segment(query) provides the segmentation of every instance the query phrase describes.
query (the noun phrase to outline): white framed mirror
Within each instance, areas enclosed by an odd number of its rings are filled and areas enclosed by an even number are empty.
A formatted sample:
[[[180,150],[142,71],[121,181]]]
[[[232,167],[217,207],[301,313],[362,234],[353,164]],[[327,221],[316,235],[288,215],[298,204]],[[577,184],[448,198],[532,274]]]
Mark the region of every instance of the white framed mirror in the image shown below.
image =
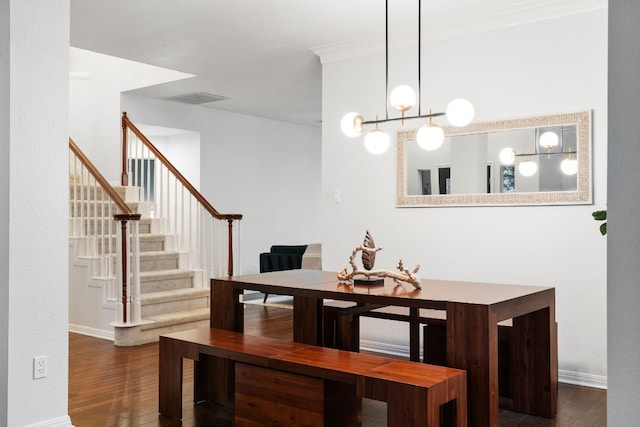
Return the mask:
[[[432,151],[423,150],[416,141],[417,129],[397,131],[397,207],[547,205],[592,204],[591,111],[584,111],[507,120],[474,123],[462,128],[444,127],[445,141],[440,147]]]

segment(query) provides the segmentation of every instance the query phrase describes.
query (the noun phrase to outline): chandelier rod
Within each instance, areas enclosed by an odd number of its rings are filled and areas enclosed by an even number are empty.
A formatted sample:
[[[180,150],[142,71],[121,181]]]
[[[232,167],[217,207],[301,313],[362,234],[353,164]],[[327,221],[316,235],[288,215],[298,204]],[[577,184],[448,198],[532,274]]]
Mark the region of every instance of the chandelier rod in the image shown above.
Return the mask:
[[[418,0],[418,116],[422,115],[421,114],[421,0]]]
[[[389,118],[388,105],[389,89],[388,91],[389,83],[389,59],[388,36],[388,0],[385,0],[385,80],[386,78],[385,85],[385,119],[388,120]]]
[[[446,115],[446,112],[439,112],[435,113],[420,115],[408,116],[383,119],[371,120],[361,122],[362,125],[371,124],[376,124],[402,120],[409,120],[421,118],[425,118],[438,117]]]

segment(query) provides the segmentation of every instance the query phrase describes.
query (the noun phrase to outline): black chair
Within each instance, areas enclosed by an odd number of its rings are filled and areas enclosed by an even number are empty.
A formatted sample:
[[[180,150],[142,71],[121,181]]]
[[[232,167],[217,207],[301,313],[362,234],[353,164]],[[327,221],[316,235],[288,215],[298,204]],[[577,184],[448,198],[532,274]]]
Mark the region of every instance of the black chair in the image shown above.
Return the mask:
[[[308,245],[272,245],[269,252],[261,253],[259,257],[260,263],[260,273],[266,272],[299,269],[301,268],[303,254],[304,254]],[[263,302],[266,302],[268,294],[265,294]]]

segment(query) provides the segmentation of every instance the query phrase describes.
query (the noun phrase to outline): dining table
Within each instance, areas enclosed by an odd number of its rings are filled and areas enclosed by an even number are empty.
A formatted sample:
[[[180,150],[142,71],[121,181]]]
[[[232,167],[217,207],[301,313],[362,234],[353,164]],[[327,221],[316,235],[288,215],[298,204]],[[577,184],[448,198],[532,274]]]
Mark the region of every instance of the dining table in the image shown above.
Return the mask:
[[[394,306],[422,309],[443,310],[446,321],[446,366],[467,370],[468,421],[471,426],[497,426],[499,409],[498,378],[498,323],[511,319],[512,336],[511,355],[513,362],[509,370],[512,393],[512,411],[550,418],[555,417],[557,409],[558,373],[557,362],[557,326],[555,316],[555,287],[431,279],[420,279],[420,287],[386,278],[382,284],[360,285],[338,279],[337,272],[300,269],[214,278],[211,283],[210,327],[242,332],[244,327],[242,295],[247,291],[257,291],[274,295],[288,295],[293,297],[293,341],[322,346],[323,306],[324,300],[337,300],[381,306]],[[205,378],[199,379],[196,371],[196,391],[206,389],[210,396],[223,395],[232,387],[232,369],[222,361],[212,362]]]

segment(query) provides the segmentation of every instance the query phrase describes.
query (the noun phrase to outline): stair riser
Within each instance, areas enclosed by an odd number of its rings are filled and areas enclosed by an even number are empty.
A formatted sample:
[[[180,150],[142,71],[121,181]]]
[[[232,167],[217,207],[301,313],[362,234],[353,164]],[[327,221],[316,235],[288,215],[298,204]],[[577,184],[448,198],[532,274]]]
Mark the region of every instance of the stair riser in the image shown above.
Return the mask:
[[[185,300],[169,301],[163,303],[143,305],[142,308],[142,317],[168,313],[185,311],[193,309],[204,308],[208,307],[209,300],[208,296],[199,297]]]
[[[106,192],[100,187],[94,187],[92,186],[88,187],[84,186],[84,187],[78,186],[74,187],[72,183],[70,186],[70,199],[73,200],[74,198],[78,200],[92,200],[96,199],[100,200],[109,197]]]
[[[95,203],[92,201],[88,203],[85,202],[84,204],[78,204],[71,202],[70,207],[70,217],[91,216],[89,217],[97,216],[101,217],[108,216],[109,212],[109,204],[107,203],[99,202]],[[114,214],[118,212],[118,210],[115,204],[111,204],[111,213]]]
[[[141,257],[140,266],[140,271],[145,272],[163,270],[178,269],[178,254],[172,257],[152,258],[146,259]]]
[[[75,236],[80,235],[91,236],[95,234],[102,234],[100,233],[108,234],[109,232],[114,233],[120,229],[118,223],[108,218],[101,217],[101,218],[85,220],[75,219],[70,222],[72,228],[75,223]],[[148,221],[140,221],[139,226],[139,234],[150,234],[151,225]],[[83,234],[81,232],[82,228],[84,228]],[[73,229],[69,231],[73,233]]]
[[[162,280],[158,279],[154,280],[141,280],[140,287],[141,285],[141,293],[146,293],[164,291],[179,289],[191,288],[193,284],[192,278],[177,278],[175,279],[166,279]]]
[[[140,243],[140,252],[162,251],[164,250],[164,242],[162,241],[151,240],[149,241],[141,240]]]
[[[100,201],[96,203],[90,201],[87,205],[86,200],[84,204],[76,204],[71,201],[70,206],[69,213],[71,217],[82,217],[80,216],[88,217],[98,216],[100,217],[107,216],[110,214],[108,213],[115,214],[120,211],[116,204],[111,204],[111,212],[109,209],[109,203]],[[138,213],[138,208],[137,204],[127,204],[133,213]]]

